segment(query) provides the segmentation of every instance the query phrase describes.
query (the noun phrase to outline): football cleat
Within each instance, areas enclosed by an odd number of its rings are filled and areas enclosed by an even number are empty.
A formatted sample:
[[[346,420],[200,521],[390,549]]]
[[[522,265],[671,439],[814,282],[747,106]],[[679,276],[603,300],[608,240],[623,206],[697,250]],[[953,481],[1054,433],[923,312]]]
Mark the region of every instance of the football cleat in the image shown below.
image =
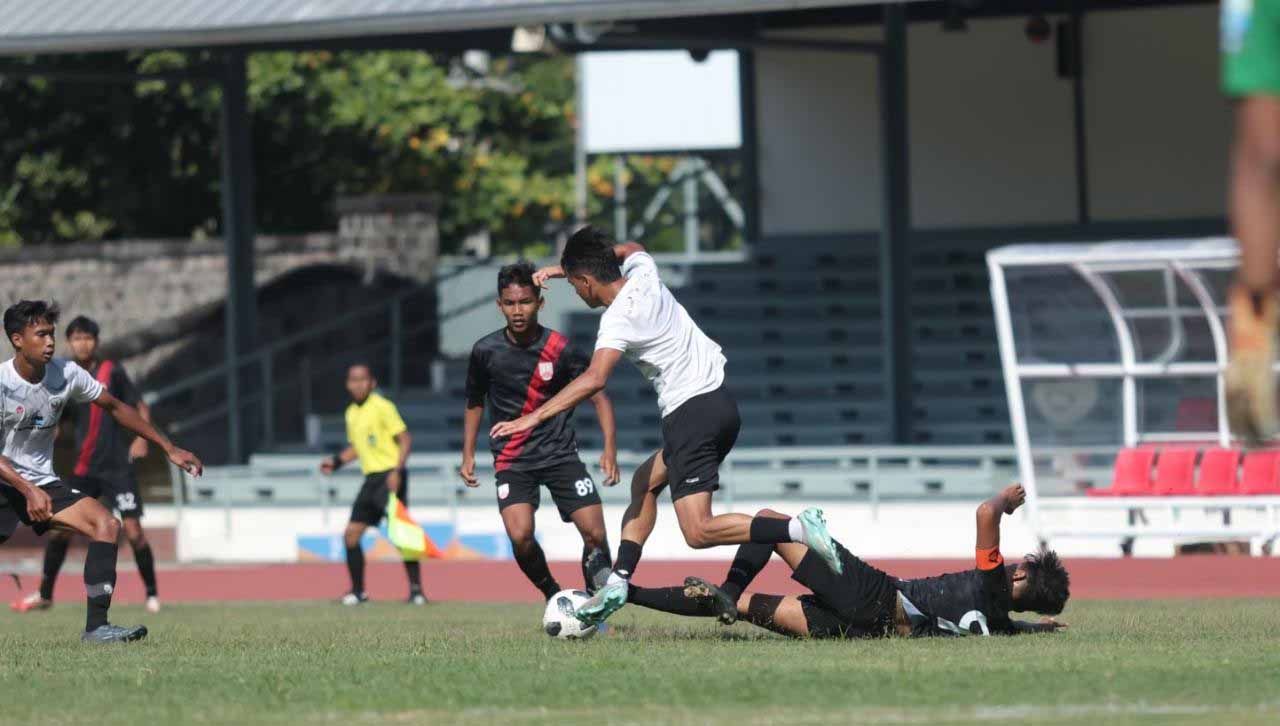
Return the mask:
[[[368,598],[366,594],[362,592],[361,593],[349,592],[342,597],[339,601],[341,605],[350,607],[360,605],[368,601]]]
[[[822,510],[817,508],[808,508],[801,512],[799,518],[804,530],[804,544],[819,555],[836,574],[841,574],[844,569],[834,540],[828,532]]]
[[[33,592],[24,597],[21,597],[11,602],[10,606],[12,611],[21,613],[24,612],[48,610],[52,607],[54,601],[44,599],[39,592]]]
[[[105,624],[91,631],[85,631],[80,639],[84,642],[95,643],[120,643],[137,641],[146,637],[148,633],[146,626],[134,626],[128,627]]]
[[[687,577],[684,581],[684,595],[691,599],[709,601],[715,612],[717,618],[723,625],[731,625],[736,622],[738,614],[737,604],[730,595],[708,581],[697,577]]]

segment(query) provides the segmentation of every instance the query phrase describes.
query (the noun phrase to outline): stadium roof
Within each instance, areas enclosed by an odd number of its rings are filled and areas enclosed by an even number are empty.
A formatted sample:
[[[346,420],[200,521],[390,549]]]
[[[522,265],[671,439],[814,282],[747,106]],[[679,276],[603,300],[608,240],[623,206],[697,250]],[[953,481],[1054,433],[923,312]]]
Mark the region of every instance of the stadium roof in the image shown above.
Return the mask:
[[[190,46],[244,45],[359,36],[443,32],[561,22],[600,22],[703,15],[732,14],[871,4],[876,0],[609,0],[227,0],[132,0],[128,2],[104,2],[100,0],[0,0],[0,55]]]

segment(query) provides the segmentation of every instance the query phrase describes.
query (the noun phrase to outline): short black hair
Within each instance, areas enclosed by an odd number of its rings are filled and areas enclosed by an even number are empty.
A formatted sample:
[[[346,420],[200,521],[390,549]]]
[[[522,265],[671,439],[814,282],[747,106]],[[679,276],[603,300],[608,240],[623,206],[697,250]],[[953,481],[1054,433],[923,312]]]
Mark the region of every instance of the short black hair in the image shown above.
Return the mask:
[[[68,339],[76,332],[83,332],[97,339],[100,331],[99,326],[95,321],[85,316],[81,315],[70,321],[65,330],[65,334]]]
[[[1026,609],[1045,615],[1056,615],[1062,612],[1069,597],[1070,577],[1056,552],[1051,550],[1041,550],[1038,554],[1028,554],[1024,559],[1023,566],[1027,576],[1027,589],[1019,604]]]
[[[566,275],[589,274],[601,282],[606,283],[616,281],[622,277],[621,266],[613,250],[614,242],[603,232],[589,224],[576,231],[569,239],[561,256],[561,267]]]
[[[511,285],[531,287],[536,298],[541,296],[541,288],[533,283],[533,276],[535,269],[532,264],[526,261],[520,261],[502,267],[498,273],[497,282],[497,289],[499,296],[504,289]]]
[[[359,367],[365,368],[372,379],[377,380],[377,375],[373,365],[372,365],[366,360],[355,360],[348,365],[347,370],[348,374],[353,369]]]
[[[7,308],[4,314],[4,325],[6,336],[11,341],[14,334],[20,333],[30,326],[42,322],[53,324],[57,323],[60,311],[56,302],[48,302],[41,300],[22,300]]]

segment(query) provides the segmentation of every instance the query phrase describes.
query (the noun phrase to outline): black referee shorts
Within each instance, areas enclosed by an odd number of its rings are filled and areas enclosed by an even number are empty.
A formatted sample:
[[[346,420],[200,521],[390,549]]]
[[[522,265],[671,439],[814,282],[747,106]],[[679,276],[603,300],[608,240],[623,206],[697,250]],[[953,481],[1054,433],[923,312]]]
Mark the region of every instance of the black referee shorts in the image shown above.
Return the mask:
[[[668,473],[672,501],[700,492],[713,492],[719,488],[719,467],[733,447],[739,433],[741,422],[737,404],[724,386],[715,390],[689,399],[662,420],[663,457]]]
[[[385,516],[389,492],[385,481],[389,471],[367,474],[351,510],[350,521],[364,524],[371,527],[377,527]],[[409,499],[407,470],[402,469],[400,490],[396,496],[408,507]]]
[[[817,638],[852,638],[883,637],[893,633],[897,591],[892,578],[853,555],[840,544],[836,544],[843,567],[843,574],[835,574],[818,554],[810,549],[793,572],[792,578],[812,591],[813,595],[804,595],[799,598],[807,620],[810,636]]]
[[[121,518],[141,519],[144,509],[136,478],[132,471],[128,471],[110,472],[82,477],[72,477],[67,480],[69,486],[82,492],[87,496],[100,500],[108,508],[119,512]]]

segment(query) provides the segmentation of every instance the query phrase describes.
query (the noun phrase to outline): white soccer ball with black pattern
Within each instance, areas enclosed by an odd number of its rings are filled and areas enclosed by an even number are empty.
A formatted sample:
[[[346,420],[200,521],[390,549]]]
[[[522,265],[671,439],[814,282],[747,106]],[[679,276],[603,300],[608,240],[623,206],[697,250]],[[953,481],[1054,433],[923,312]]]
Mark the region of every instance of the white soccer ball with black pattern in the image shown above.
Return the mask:
[[[543,626],[545,632],[552,637],[560,639],[588,639],[596,634],[596,626],[582,623],[575,616],[575,610],[590,598],[589,594],[581,590],[572,590],[566,589],[557,593],[550,598],[544,611]]]

